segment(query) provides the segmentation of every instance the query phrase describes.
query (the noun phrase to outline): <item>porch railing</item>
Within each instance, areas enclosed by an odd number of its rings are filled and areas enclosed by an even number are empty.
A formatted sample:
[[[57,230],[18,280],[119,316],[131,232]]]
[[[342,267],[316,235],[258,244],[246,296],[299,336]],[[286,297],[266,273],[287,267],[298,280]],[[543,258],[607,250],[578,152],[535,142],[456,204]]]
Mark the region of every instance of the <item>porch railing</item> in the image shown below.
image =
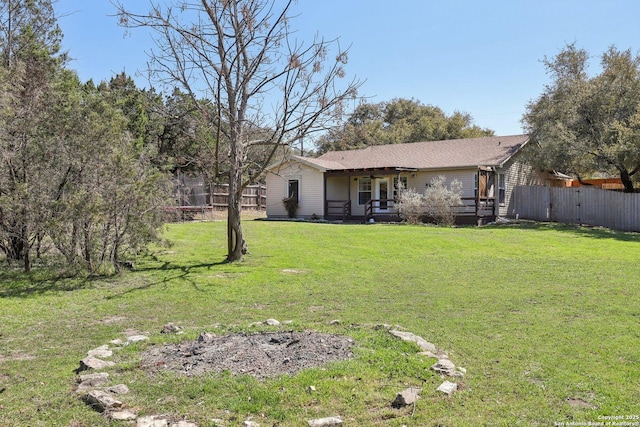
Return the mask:
[[[365,204],[364,211],[365,220],[368,221],[376,216],[397,215],[397,211],[395,208],[395,199],[371,199]]]
[[[493,198],[482,199],[478,200],[474,197],[462,197],[462,205],[455,207],[456,216],[465,217],[469,217],[474,216],[479,218],[496,216],[496,200]],[[371,199],[364,205],[364,216],[366,222],[372,218],[389,217],[397,217],[398,213],[395,203],[395,199]],[[352,208],[351,201],[339,200],[326,200],[325,207],[326,216],[330,218],[338,218],[346,220],[352,217]]]
[[[455,207],[455,215],[463,217],[474,216],[478,218],[496,216],[495,206],[495,199],[491,198],[478,200],[474,197],[461,197],[462,205]],[[367,222],[372,218],[383,216],[397,216],[398,212],[395,207],[395,199],[372,199],[365,204],[364,216]]]
[[[342,218],[343,221],[348,219],[351,215],[351,201],[337,200],[326,200],[325,212],[328,217],[337,217]]]
[[[484,217],[493,216],[497,215],[495,210],[496,206],[495,202],[496,202],[495,198],[484,198],[478,199],[475,197],[464,197],[461,198],[463,205],[457,208],[456,215],[463,216],[467,216],[474,215],[479,218]]]

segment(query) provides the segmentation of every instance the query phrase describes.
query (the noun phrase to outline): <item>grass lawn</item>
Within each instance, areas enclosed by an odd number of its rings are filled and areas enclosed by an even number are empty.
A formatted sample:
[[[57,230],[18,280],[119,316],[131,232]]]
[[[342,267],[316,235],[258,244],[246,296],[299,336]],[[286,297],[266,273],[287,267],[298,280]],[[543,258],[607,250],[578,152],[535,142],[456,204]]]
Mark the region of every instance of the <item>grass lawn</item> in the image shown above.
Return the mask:
[[[127,346],[112,357],[118,366],[110,369],[110,384],[126,383],[132,391],[121,400],[141,414],[165,414],[207,426],[221,418],[226,426],[239,426],[248,417],[264,426],[303,426],[308,419],[340,415],[348,426],[546,426],[603,421],[605,416],[640,416],[640,235],[547,224],[452,228],[388,225],[338,225],[286,222],[246,221],[244,225],[250,252],[245,262],[225,265],[225,222],[170,224],[165,235],[174,245],[154,248],[149,256],[137,260],[135,271],[108,278],[68,278],[55,266],[26,275],[3,266],[0,270],[0,426],[118,426],[87,407],[74,395],[75,369],[88,350],[135,332],[149,334],[150,341]],[[311,330],[349,335],[357,342],[352,360],[264,381],[223,374],[188,379],[172,373],[151,375],[138,368],[140,353],[146,346],[196,337],[205,330],[217,334],[280,329]],[[449,397],[434,391],[443,380],[429,369],[435,360],[416,355],[417,347],[392,337],[377,324],[398,325],[447,351],[454,363],[467,369],[460,391]],[[390,405],[397,392],[411,385],[424,388],[416,406],[393,410]],[[276,327],[249,326],[269,318],[294,321],[291,325]],[[160,334],[163,325],[171,321],[186,331],[182,336]]]

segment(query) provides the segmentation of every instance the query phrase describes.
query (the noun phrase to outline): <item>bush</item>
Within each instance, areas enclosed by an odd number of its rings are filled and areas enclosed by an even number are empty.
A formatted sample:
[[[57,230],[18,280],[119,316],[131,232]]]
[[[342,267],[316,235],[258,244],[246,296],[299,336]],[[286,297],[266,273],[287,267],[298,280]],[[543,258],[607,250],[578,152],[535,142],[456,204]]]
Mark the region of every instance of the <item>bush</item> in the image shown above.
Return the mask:
[[[426,190],[424,196],[426,203],[426,212],[437,224],[450,226],[455,223],[456,207],[461,206],[462,202],[461,198],[462,194],[462,183],[455,178],[447,188],[445,182],[445,176],[439,175],[433,179]]]
[[[399,189],[399,197],[396,205],[401,218],[411,224],[416,224],[422,222],[426,217],[432,220],[439,225],[453,225],[455,222],[456,207],[462,205],[461,194],[462,196],[462,183],[455,178],[447,188],[443,174],[432,179],[424,194],[420,194],[413,189]]]
[[[418,193],[413,189],[404,189],[400,188],[398,198],[396,205],[400,217],[408,223],[414,225],[421,222],[426,213],[424,195]]]
[[[298,207],[298,201],[295,195],[290,196],[292,197],[285,198],[282,200],[286,210],[287,210],[288,216],[290,218],[295,218]]]

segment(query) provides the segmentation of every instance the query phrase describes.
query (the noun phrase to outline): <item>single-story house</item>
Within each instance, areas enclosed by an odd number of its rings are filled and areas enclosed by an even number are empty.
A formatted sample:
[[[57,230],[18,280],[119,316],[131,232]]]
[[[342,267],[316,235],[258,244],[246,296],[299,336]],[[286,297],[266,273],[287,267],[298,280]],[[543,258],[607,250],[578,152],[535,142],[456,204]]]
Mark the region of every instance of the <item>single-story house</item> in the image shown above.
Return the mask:
[[[463,185],[462,197],[464,205],[459,211],[459,218],[473,223],[493,220],[497,216],[514,216],[513,188],[519,185],[542,184],[542,178],[527,165],[517,159],[529,140],[528,135],[515,135],[372,146],[362,149],[329,152],[317,157],[307,157],[292,155],[268,168],[266,179],[267,187],[267,203],[266,212],[268,218],[287,218],[288,214],[283,199],[294,198],[299,203],[295,216],[299,218],[322,218],[330,220],[361,221],[399,219],[394,205],[399,183],[405,188],[410,188],[422,193],[436,175],[444,175],[447,185],[457,178]]]

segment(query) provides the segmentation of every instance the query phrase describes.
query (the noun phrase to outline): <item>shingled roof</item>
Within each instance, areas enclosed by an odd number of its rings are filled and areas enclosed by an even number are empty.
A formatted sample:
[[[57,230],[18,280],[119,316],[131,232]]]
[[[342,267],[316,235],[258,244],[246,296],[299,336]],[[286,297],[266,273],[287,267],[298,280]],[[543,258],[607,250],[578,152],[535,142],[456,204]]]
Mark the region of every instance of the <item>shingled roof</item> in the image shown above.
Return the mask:
[[[502,166],[530,140],[528,135],[509,136],[474,138],[371,146],[363,149],[328,152],[316,158],[304,157],[296,157],[297,159],[322,170],[400,169],[415,169],[420,170],[461,168],[483,166]]]

